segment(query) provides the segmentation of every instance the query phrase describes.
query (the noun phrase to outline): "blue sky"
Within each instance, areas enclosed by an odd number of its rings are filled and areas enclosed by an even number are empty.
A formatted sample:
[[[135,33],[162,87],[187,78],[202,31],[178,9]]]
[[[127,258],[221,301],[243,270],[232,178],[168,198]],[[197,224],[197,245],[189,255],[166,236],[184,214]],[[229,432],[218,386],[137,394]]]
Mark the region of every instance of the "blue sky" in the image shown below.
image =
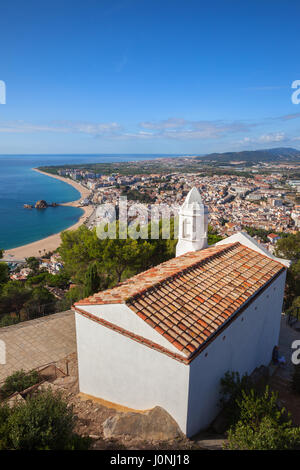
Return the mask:
[[[299,52],[300,3],[296,0],[223,0],[210,2],[187,0],[43,0],[2,0],[0,10],[0,79],[6,83],[6,104],[0,104],[0,153],[173,153],[200,154],[210,152],[288,146],[300,148],[300,106],[292,103],[292,82],[300,78]]]

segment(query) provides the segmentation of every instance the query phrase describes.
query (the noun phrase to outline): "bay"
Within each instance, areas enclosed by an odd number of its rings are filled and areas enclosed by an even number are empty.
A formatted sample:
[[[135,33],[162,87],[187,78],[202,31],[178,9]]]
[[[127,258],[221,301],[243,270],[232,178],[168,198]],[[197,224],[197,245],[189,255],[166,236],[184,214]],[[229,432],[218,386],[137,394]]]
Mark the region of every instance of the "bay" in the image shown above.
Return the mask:
[[[59,232],[71,226],[77,222],[83,213],[82,208],[61,206],[42,210],[32,210],[24,209],[23,204],[34,204],[38,200],[44,199],[49,203],[54,202],[58,203],[69,202],[79,199],[80,195],[76,189],[69,185],[56,179],[42,175],[31,169],[35,167],[47,165],[68,165],[84,163],[107,163],[115,161],[124,161],[145,160],[161,157],[165,155],[149,154],[129,155],[113,154],[107,155],[100,154],[96,155],[0,155],[0,249],[9,249],[33,242]]]

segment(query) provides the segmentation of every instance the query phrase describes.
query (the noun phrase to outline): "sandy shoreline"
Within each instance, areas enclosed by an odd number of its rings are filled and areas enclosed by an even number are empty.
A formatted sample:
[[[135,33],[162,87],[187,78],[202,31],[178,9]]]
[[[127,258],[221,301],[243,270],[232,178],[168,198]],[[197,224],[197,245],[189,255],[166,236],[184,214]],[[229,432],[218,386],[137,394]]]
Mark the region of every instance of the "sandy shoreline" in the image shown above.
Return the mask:
[[[34,256],[39,257],[46,252],[53,251],[58,248],[61,242],[60,235],[61,232],[28,244],[11,249],[5,250],[4,258],[11,257],[12,259],[23,259],[27,257]],[[78,183],[67,178],[56,175],[52,175],[33,168],[33,170],[47,176],[58,179],[72,186],[80,192],[81,196],[78,200],[62,204],[60,205],[68,206],[79,207],[79,201],[89,196],[90,192],[89,190]],[[77,223],[64,230],[72,230],[76,229],[81,225],[89,218],[93,211],[93,206],[85,206],[81,207],[85,213],[80,218]]]

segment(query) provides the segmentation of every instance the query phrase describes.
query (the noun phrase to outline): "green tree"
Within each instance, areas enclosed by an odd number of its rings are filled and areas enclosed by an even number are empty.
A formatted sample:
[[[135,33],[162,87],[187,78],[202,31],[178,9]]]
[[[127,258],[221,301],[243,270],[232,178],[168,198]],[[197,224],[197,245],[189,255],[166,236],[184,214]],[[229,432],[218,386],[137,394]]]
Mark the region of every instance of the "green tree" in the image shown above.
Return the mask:
[[[9,449],[9,439],[7,429],[7,422],[9,417],[11,413],[11,410],[7,404],[0,403],[0,450],[5,450]]]
[[[101,279],[99,275],[97,266],[95,262],[91,263],[86,272],[85,277],[85,283],[84,296],[86,297],[90,296],[99,290],[101,282]]]
[[[252,237],[256,236],[266,243],[269,241],[267,237],[267,236],[269,233],[267,230],[254,228],[255,227],[246,226],[244,227],[247,233]]]
[[[102,258],[103,245],[103,241],[98,238],[95,230],[89,230],[84,224],[76,230],[71,230],[62,232],[61,237],[62,242],[59,248],[59,252],[66,271],[70,277],[72,277],[75,283],[79,283],[84,284],[86,269],[87,271],[89,265],[94,261],[101,262]]]
[[[29,318],[33,318],[41,315],[53,313],[55,310],[55,302],[56,300],[53,294],[49,292],[46,288],[41,286],[38,286],[32,289],[28,301],[24,302],[23,306],[26,311]]]
[[[40,272],[39,274],[33,275],[29,275],[26,281],[26,285],[27,287],[38,286],[43,286],[47,284],[50,276],[51,276],[50,273],[46,272]]]
[[[7,264],[3,262],[0,262],[0,290],[2,286],[9,281],[9,269]]]
[[[275,252],[276,256],[287,259],[295,261],[300,259],[300,232],[295,233],[297,234],[290,234],[287,236],[278,240],[277,244],[276,245]]]
[[[62,271],[57,274],[52,274],[48,272],[41,272],[34,276],[29,276],[26,281],[26,286],[30,287],[35,286],[45,286],[58,287],[62,289],[66,289],[70,282],[69,276],[67,272]]]
[[[258,395],[252,390],[248,393],[242,390],[242,398],[236,402],[240,410],[240,420],[228,431],[228,448],[234,450],[278,450],[293,449],[300,445],[300,428],[292,426],[292,423],[284,408],[279,410],[277,404],[278,396],[274,392],[270,393],[267,386],[263,395]]]
[[[89,448],[91,440],[77,435],[74,430],[76,419],[73,410],[62,398],[61,394],[52,392],[48,390],[33,395],[26,399],[25,403],[16,405],[11,409],[4,405],[0,406],[0,449],[31,450],[71,450],[75,449],[82,450]]]
[[[218,234],[217,230],[213,229],[214,228],[210,225],[208,225],[208,245],[212,245],[223,239],[223,237]]]
[[[294,297],[291,306],[287,309],[286,313],[291,315],[296,316],[300,313],[300,296],[296,297]]]
[[[290,234],[286,236],[279,240],[276,245],[275,252],[276,256],[287,259],[292,260],[293,262],[287,273],[285,293],[285,307],[290,308],[296,298],[300,296],[300,231],[296,234]]]
[[[117,282],[121,281],[122,276],[126,270],[126,269],[130,271],[136,269],[136,268],[141,260],[141,255],[143,251],[145,256],[147,241],[146,244],[140,245],[137,240],[134,240],[130,238],[124,239],[117,238],[115,239],[108,239],[105,247],[103,253],[103,261],[105,266],[116,276]]]
[[[9,314],[1,316],[0,317],[0,328],[2,327],[11,326],[11,325],[19,323],[19,319],[18,318],[13,316]]]
[[[47,279],[47,284],[48,286],[57,287],[61,289],[67,289],[70,283],[70,276],[64,269],[57,274],[50,274],[48,278]]]
[[[242,392],[246,390],[249,391],[252,385],[249,375],[245,374],[241,378],[239,372],[227,371],[220,381],[220,406],[223,411],[224,418],[226,421],[226,430],[240,419],[240,411],[236,404],[237,400],[239,400],[242,396]]]
[[[290,307],[296,298],[300,296],[300,260],[296,261],[298,262],[293,263],[290,267],[287,272],[286,282],[285,297],[285,303],[287,307]]]
[[[64,297],[59,303],[59,309],[62,311],[71,308],[74,303],[85,297],[85,293],[84,286],[82,285],[77,285],[77,286],[70,288],[68,292],[66,293]]]
[[[23,307],[24,303],[29,299],[31,294],[31,290],[23,286],[20,281],[15,281],[9,280],[2,288],[0,299],[0,313],[5,314],[13,312],[17,314],[17,315],[20,320],[20,312]]]
[[[26,263],[26,265],[31,271],[32,275],[34,275],[38,274],[39,270],[39,260],[35,257],[30,257],[25,259]]]
[[[38,372],[33,370],[34,371],[25,372],[24,370],[20,370],[15,372],[11,375],[6,378],[0,390],[0,395],[1,399],[5,399],[11,395],[15,392],[21,392],[31,386],[40,382],[41,378]]]

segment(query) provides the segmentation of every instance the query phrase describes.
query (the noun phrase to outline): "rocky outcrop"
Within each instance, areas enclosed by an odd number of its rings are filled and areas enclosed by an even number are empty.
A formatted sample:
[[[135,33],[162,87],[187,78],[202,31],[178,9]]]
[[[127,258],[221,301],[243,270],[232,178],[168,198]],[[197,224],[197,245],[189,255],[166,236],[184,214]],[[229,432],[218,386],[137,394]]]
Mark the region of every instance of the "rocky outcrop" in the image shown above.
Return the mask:
[[[44,200],[40,200],[38,201],[37,201],[34,207],[37,209],[44,209],[48,207],[58,207],[59,205],[58,203],[54,202],[53,202],[49,204]],[[23,207],[27,209],[32,209],[33,207],[33,205],[29,204],[24,204]]]
[[[46,201],[44,200],[40,200],[36,202],[35,207],[35,208],[39,209],[43,209],[48,207],[48,205]]]
[[[156,407],[144,413],[130,412],[119,413],[108,418],[103,424],[103,434],[106,439],[117,438],[122,438],[126,437],[132,439],[136,439],[156,441],[166,441],[182,437],[183,435],[176,421],[162,408],[156,405]]]
[[[9,408],[13,408],[14,406],[25,402],[25,400],[20,393],[16,392],[6,401],[6,405],[7,404]]]

